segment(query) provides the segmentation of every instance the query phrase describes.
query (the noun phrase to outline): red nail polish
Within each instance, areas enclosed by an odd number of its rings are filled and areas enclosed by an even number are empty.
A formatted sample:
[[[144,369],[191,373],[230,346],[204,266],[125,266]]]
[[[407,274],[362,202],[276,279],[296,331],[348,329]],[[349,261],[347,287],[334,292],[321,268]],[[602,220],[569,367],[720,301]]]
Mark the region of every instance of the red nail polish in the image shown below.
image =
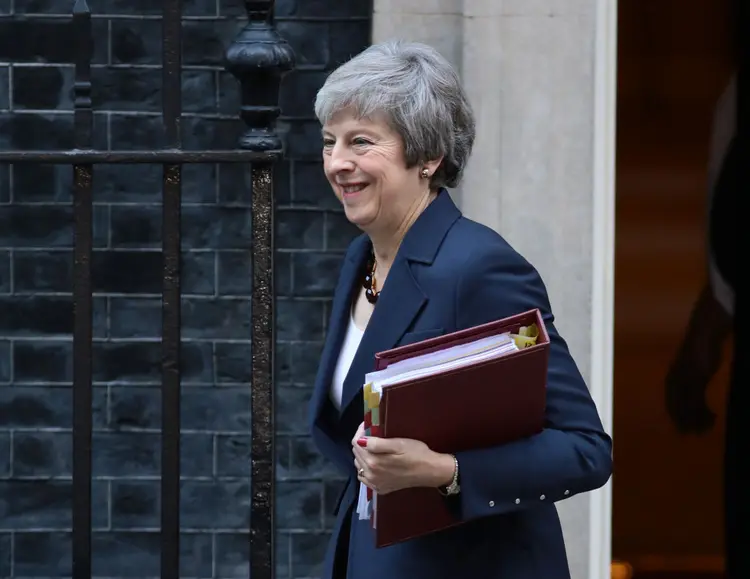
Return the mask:
[[[359,445],[361,447],[366,447],[367,445],[367,439],[363,437],[362,437],[357,440],[357,445]]]

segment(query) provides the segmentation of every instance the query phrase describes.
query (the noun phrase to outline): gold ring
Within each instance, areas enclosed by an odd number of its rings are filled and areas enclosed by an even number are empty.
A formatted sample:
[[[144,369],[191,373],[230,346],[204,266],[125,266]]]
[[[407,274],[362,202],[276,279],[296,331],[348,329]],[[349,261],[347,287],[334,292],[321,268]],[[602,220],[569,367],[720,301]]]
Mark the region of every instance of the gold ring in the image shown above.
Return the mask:
[[[360,477],[364,476],[364,468],[360,468],[358,472],[358,474]]]

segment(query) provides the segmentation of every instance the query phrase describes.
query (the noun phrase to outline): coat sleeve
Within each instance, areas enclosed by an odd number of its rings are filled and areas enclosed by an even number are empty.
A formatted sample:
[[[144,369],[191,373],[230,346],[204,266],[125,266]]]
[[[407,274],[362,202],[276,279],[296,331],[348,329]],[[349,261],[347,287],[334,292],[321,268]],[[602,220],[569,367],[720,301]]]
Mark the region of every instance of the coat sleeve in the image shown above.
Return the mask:
[[[507,245],[499,243],[474,254],[458,283],[456,291],[456,328],[465,328],[537,308],[541,311],[550,339],[545,427],[540,433],[532,437],[493,448],[461,452],[456,455],[459,465],[461,491],[459,497],[461,517],[465,520],[537,506],[542,502],[554,502],[601,487],[609,480],[612,471],[611,439],[605,432],[593,400],[565,342],[555,328],[546,289],[536,270],[522,257]]]

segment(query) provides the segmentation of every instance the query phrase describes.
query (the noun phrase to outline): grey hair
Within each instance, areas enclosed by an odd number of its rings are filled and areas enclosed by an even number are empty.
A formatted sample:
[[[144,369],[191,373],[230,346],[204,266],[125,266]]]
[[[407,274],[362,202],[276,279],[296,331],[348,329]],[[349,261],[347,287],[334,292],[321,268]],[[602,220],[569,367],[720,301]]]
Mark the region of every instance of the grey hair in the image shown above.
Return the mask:
[[[475,119],[470,105],[456,72],[449,62],[433,48],[424,44],[394,40],[371,46],[332,72],[318,93],[315,102],[315,113],[321,124],[325,124],[337,113],[345,109],[352,109],[359,117],[371,117],[376,114],[384,114],[390,125],[403,139],[406,165],[410,167],[442,157],[443,161],[431,179],[431,187],[456,187],[459,183],[471,152],[475,137]]]

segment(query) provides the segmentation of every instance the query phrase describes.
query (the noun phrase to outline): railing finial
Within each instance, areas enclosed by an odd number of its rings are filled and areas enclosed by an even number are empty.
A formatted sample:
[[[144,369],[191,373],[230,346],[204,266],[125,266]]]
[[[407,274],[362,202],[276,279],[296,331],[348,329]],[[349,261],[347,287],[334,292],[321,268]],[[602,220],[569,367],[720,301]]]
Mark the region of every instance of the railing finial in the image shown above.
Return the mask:
[[[245,5],[248,16],[248,23],[235,39],[226,52],[226,69],[239,80],[241,93],[241,104],[240,117],[248,127],[240,139],[239,145],[241,149],[261,152],[266,151],[281,151],[282,144],[274,126],[280,113],[279,104],[279,89],[282,76],[294,67],[295,59],[293,51],[287,42],[279,36],[273,25],[274,0],[245,0]]]

